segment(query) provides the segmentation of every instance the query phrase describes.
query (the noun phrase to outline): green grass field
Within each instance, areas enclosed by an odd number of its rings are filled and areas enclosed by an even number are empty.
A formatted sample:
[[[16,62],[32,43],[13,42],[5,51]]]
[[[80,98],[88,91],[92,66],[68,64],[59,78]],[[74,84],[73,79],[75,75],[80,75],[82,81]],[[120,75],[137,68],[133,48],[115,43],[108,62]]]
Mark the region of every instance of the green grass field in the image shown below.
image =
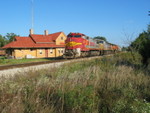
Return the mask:
[[[141,57],[137,54],[134,54],[136,59],[133,59],[133,56],[129,53],[120,53],[122,54],[117,54],[111,57],[105,57],[101,59],[96,59],[88,61],[76,62],[72,64],[66,64],[58,68],[54,68],[47,70],[31,71],[27,73],[21,74],[20,73],[14,77],[8,79],[4,77],[0,79],[0,112],[3,113],[66,113],[150,113],[150,70],[143,67],[140,62]]]
[[[17,64],[27,63],[32,62],[36,62],[45,61],[49,61],[53,59],[48,58],[40,58],[26,59],[5,59],[5,57],[0,57],[0,65],[4,65]]]

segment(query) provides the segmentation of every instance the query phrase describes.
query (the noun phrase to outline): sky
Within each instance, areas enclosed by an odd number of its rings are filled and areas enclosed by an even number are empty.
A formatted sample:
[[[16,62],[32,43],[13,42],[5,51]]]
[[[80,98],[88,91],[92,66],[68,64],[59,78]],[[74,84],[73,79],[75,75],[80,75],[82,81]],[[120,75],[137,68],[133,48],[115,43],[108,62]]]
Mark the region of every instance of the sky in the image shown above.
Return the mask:
[[[44,30],[48,30],[50,34],[53,33],[63,31],[66,35],[71,32],[79,32],[91,37],[100,36],[106,37],[107,40],[111,43],[117,44],[121,46],[126,46],[128,41],[132,41],[142,32],[147,29],[147,25],[150,24],[150,16],[148,16],[150,9],[150,0],[0,0],[0,15],[1,13],[0,22],[0,34],[4,36],[8,33],[14,33],[21,36],[29,36],[29,29],[31,29],[33,23],[34,34],[44,34]],[[32,17],[32,8],[34,9],[33,12],[34,12]],[[33,21],[31,20],[33,16]],[[32,4],[33,1],[33,6]]]

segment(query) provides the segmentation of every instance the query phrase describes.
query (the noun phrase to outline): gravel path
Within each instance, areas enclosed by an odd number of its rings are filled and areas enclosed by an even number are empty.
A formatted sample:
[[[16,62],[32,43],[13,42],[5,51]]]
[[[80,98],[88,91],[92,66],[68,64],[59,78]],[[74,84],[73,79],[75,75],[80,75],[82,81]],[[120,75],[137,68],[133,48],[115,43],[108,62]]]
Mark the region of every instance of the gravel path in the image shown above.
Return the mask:
[[[30,71],[35,71],[41,69],[49,69],[54,67],[58,67],[63,64],[66,63],[68,63],[68,61],[64,62],[59,62],[47,64],[43,64],[39,65],[26,67],[18,68],[9,69],[0,71],[0,77],[3,76],[7,77],[12,76],[13,76],[18,73],[24,73]]]

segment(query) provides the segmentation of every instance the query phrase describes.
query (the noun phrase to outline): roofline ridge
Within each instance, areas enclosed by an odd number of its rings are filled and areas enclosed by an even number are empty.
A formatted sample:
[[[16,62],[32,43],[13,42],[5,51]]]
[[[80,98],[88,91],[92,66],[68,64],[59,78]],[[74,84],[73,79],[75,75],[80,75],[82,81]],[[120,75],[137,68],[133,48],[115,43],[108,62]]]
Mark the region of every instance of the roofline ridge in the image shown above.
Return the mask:
[[[32,37],[31,35],[33,34],[30,34],[29,36],[34,43],[36,43],[36,42]]]
[[[53,34],[62,33],[64,31],[59,31],[61,32],[57,32],[49,34],[49,35]]]

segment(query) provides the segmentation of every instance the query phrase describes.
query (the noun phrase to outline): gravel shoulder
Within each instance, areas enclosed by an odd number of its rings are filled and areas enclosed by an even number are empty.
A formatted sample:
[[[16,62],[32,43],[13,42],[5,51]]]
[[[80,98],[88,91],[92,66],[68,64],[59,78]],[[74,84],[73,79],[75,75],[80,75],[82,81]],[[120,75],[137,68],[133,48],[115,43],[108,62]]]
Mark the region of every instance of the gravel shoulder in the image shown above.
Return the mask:
[[[69,60],[68,61],[56,62],[47,64],[43,64],[32,66],[25,67],[15,68],[4,70],[0,70],[0,77],[4,76],[5,78],[13,76],[16,74],[29,72],[30,71],[36,71],[42,69],[50,69],[56,67],[58,67],[66,63],[71,63],[79,61],[88,60],[96,58],[101,58],[101,56],[95,56],[97,57],[92,57],[79,59]]]

